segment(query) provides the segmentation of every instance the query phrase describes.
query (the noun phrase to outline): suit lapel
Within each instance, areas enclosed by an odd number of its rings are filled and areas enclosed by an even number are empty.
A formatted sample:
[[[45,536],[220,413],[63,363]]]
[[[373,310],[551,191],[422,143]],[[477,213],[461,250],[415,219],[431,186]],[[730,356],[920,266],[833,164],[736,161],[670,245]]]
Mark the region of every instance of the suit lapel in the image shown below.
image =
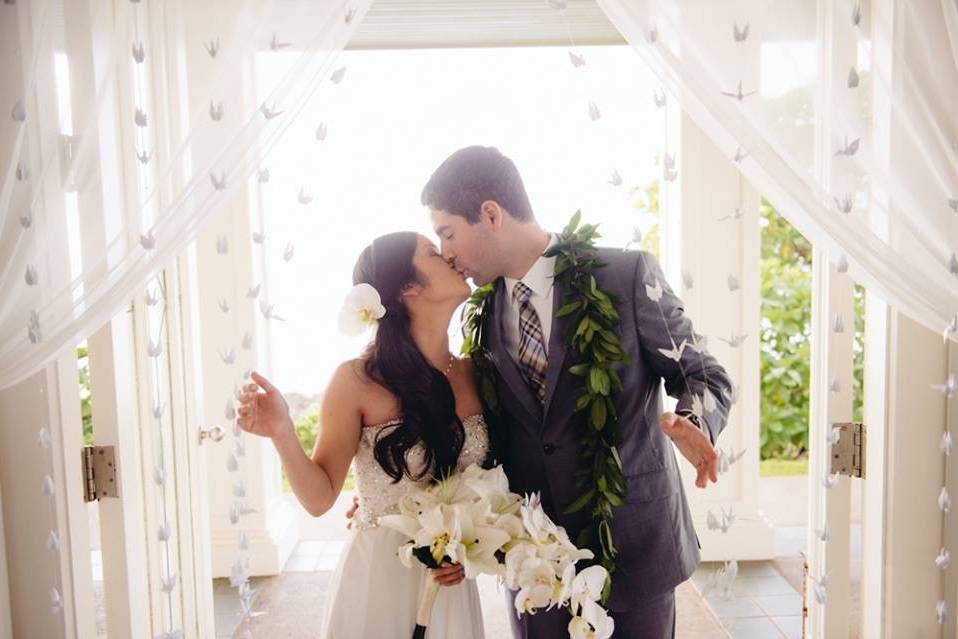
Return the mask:
[[[503,378],[510,390],[514,394],[528,414],[529,420],[518,420],[525,424],[532,423],[539,425],[542,421],[542,408],[529,386],[517,363],[506,347],[504,339],[504,311],[507,304],[504,281],[500,278],[496,281],[493,314],[490,335],[490,349],[494,358],[494,362],[499,373]]]
[[[547,415],[559,377],[564,367],[567,354],[564,337],[570,316],[556,318],[556,312],[561,308],[563,291],[556,281],[553,285],[553,296],[552,321],[547,355],[546,392],[543,404],[543,418]]]

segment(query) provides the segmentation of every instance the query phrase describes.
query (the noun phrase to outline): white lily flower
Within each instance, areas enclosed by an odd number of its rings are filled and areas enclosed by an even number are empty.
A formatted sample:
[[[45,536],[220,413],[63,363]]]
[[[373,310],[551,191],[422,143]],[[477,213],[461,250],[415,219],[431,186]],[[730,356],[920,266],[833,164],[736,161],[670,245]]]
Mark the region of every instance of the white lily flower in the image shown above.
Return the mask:
[[[360,283],[352,288],[345,301],[339,316],[339,327],[342,332],[350,336],[358,336],[369,327],[375,325],[377,321],[385,315],[386,309],[382,304],[380,296],[374,287],[367,283]]]
[[[445,509],[441,506],[436,506],[423,512],[419,519],[420,528],[415,533],[413,537],[414,547],[428,547],[433,558],[436,563],[441,563],[444,557],[448,557],[451,562],[458,563],[464,551],[461,542],[461,529],[460,512],[454,508]]]
[[[489,526],[474,525],[468,518],[463,518],[462,542],[465,552],[460,559],[464,569],[465,577],[472,580],[480,574],[498,575],[502,573],[503,569],[496,557],[496,552],[502,548],[510,539],[510,535],[505,531]]]

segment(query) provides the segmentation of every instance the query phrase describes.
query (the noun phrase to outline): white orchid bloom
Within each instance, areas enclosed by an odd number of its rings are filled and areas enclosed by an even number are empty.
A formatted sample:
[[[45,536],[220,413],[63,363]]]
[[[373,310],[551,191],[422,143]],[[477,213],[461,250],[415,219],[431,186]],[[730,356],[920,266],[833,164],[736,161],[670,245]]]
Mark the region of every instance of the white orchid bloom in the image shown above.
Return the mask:
[[[575,565],[570,563],[564,568],[560,579],[561,583],[561,587],[557,598],[555,602],[556,606],[562,606],[567,604],[573,596],[573,585],[575,582]],[[573,615],[577,614],[578,610],[570,607],[570,611]]]
[[[534,613],[537,609],[552,607],[561,590],[561,584],[556,576],[554,568],[549,562],[533,556],[524,558],[516,577],[519,588],[515,601],[515,607],[518,613]]]
[[[614,621],[602,607],[591,601],[585,601],[583,606],[582,615],[574,617],[569,623],[568,630],[570,639],[608,639],[614,631]]]
[[[385,315],[386,310],[382,303],[378,291],[368,283],[360,283],[352,288],[345,300],[339,316],[339,329],[345,334],[351,336],[359,335],[371,326],[375,325],[379,319]]]
[[[593,565],[579,572],[573,579],[569,601],[570,608],[576,614],[586,601],[595,602],[600,599],[608,574],[605,568],[600,565]]]
[[[550,541],[550,537],[555,537],[557,529],[556,525],[548,518],[541,506],[539,494],[532,494],[527,497],[520,510],[523,523],[529,535],[533,541],[543,543]]]

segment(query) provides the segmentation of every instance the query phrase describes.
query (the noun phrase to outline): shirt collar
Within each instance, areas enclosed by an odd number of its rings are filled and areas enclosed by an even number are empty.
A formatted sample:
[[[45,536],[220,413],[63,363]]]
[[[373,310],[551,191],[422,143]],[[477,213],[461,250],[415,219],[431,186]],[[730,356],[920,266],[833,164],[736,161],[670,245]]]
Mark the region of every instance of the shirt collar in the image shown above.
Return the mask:
[[[503,277],[511,300],[513,291],[518,281],[521,281],[531,289],[535,295],[546,296],[553,284],[555,257],[550,257],[540,256],[523,277],[519,280],[507,277]],[[550,232],[550,239],[547,249],[558,243],[556,235]]]

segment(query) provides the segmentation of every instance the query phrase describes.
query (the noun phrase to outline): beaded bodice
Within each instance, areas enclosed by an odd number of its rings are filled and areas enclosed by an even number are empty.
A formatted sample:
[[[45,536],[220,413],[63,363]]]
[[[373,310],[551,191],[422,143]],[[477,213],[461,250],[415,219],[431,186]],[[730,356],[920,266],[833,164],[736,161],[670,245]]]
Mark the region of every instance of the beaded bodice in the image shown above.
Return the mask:
[[[398,500],[413,487],[427,483],[428,479],[416,482],[406,477],[395,483],[376,461],[373,451],[377,435],[381,429],[392,427],[401,423],[399,418],[384,423],[363,428],[353,464],[355,483],[360,506],[353,518],[353,528],[367,528],[376,526],[381,515],[398,513]],[[487,429],[482,414],[478,413],[462,420],[465,436],[456,469],[460,471],[474,463],[481,464],[487,455],[488,445]],[[415,474],[423,467],[423,453],[422,444],[418,444],[407,451],[406,461],[411,471]]]

